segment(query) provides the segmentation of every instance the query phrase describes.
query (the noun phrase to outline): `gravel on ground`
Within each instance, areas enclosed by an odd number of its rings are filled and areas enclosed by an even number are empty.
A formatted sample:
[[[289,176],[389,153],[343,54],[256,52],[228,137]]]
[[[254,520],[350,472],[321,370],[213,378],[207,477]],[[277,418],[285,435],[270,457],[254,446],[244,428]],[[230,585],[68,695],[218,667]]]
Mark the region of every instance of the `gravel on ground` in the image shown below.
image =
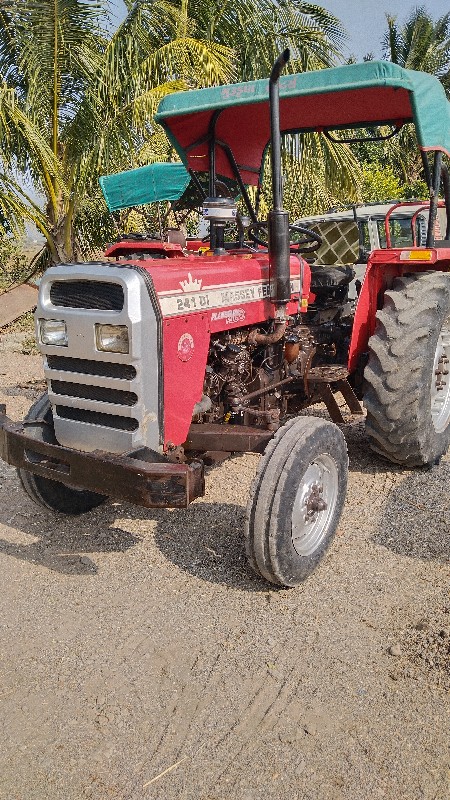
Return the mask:
[[[405,471],[370,453],[362,422],[343,426],[350,455],[350,481],[345,511],[330,552],[318,570],[298,589],[278,590],[253,574],[246,565],[242,535],[245,504],[258,459],[255,455],[235,456],[208,471],[206,495],[184,511],[147,510],[112,501],[76,519],[54,514],[34,504],[22,491],[14,469],[0,461],[0,556],[2,571],[0,634],[0,797],[5,800],[371,800],[445,800],[450,795],[449,766],[450,612],[448,551],[450,527],[450,455],[431,470]],[[43,390],[41,358],[23,354],[20,341],[1,338],[0,399],[11,418],[20,420]]]

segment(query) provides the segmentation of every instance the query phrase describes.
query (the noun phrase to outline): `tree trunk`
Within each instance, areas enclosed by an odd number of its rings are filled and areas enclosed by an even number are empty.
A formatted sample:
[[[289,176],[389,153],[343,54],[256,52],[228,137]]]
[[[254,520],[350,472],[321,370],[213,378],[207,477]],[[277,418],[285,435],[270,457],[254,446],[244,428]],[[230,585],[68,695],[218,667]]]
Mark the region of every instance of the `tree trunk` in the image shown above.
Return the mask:
[[[73,252],[71,247],[67,249],[64,236],[59,229],[53,234],[52,238],[55,250],[55,254],[52,253],[52,260],[53,264],[64,263],[69,263],[74,261]]]
[[[75,261],[74,252],[74,246],[73,223],[74,203],[72,200],[68,203],[60,193],[57,199],[57,205],[56,214],[54,208],[48,203],[47,212],[50,223],[49,229],[50,235],[48,242],[52,264],[69,263]]]

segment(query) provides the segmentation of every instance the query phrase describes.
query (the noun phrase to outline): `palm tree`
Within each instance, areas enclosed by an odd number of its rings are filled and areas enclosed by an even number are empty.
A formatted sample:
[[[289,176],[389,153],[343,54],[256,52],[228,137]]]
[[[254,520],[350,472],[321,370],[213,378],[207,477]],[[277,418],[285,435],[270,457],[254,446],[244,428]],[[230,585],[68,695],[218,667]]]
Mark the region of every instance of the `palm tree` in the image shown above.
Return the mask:
[[[383,54],[385,58],[405,68],[422,71],[433,74],[440,79],[447,92],[450,93],[450,12],[435,21],[427,10],[425,6],[419,6],[412,11],[404,24],[399,27],[396,17],[386,14],[388,28],[383,40]]]
[[[161,33],[161,17],[163,17],[165,34],[172,39],[189,30],[194,36],[207,41],[231,46],[236,53],[234,80],[245,81],[267,77],[279,52],[288,46],[291,50],[290,71],[297,72],[331,66],[340,56],[340,50],[345,38],[344,30],[338,19],[325,9],[315,4],[300,0],[182,0],[171,0],[149,6],[149,23],[153,30],[156,42]]]
[[[300,0],[184,0],[174,0],[151,6],[147,23],[154,33],[155,43],[160,33],[160,13],[165,15],[167,36],[176,37],[182,31],[191,30],[195,36],[207,41],[231,45],[235,53],[233,80],[237,82],[265,78],[269,75],[274,61],[282,50],[289,46],[292,56],[287,68],[292,73],[331,67],[340,59],[340,49],[346,39],[343,27],[337,18],[321,6]],[[358,163],[347,146],[334,144],[315,134],[309,134],[296,137],[289,137],[285,147],[284,167],[287,177],[286,206],[295,217],[326,209],[337,199],[356,199],[357,189],[360,180]],[[158,132],[146,145],[142,155],[149,161],[170,158],[168,142]],[[270,191],[267,184],[266,201]]]
[[[425,6],[420,6],[411,11],[410,15],[402,25],[398,25],[397,18],[387,14],[387,29],[382,44],[384,58],[404,68],[422,71],[435,75],[442,83],[450,98],[450,12],[435,21]],[[390,162],[398,174],[399,179],[406,184],[416,180],[422,176],[422,164],[418,154],[414,128],[409,124],[403,128],[399,135],[386,146],[386,153]]]
[[[109,0],[4,0],[0,9],[0,73],[4,82],[4,97],[0,95],[0,129],[5,111],[10,135],[0,138],[0,216],[19,224],[22,217],[33,221],[46,239],[44,256],[54,263],[85,257],[112,234],[99,197],[97,181],[100,174],[132,167],[149,160],[177,157],[151,121],[160,98],[170,92],[225,82],[266,76],[279,49],[290,45],[294,56],[291,67],[294,71],[328,66],[337,58],[343,32],[337,19],[316,5],[298,0],[181,0],[154,2],[150,0],[125,0],[128,14],[111,34],[107,22]],[[334,187],[341,183],[336,166],[343,157],[330,147],[323,152],[326,167],[322,179]],[[33,191],[26,192],[16,175],[23,174]],[[351,185],[349,169],[343,170],[344,184]],[[35,196],[44,197],[43,204],[36,203]],[[344,166],[353,168],[346,156]]]
[[[3,97],[0,93],[0,125],[9,130],[9,136],[0,138],[0,208],[5,214],[22,215],[34,222],[45,238],[47,251],[52,262],[73,260],[91,249],[96,240],[95,231],[85,222],[90,208],[86,200],[97,192],[97,175],[132,164],[149,133],[149,122],[161,97],[168,92],[229,80],[231,74],[232,52],[227,46],[180,36],[169,42],[161,40],[155,48],[145,22],[146,2],[130,3],[128,15],[111,37],[106,33],[105,16],[107,6],[82,0],[12,0],[4,3],[0,12],[0,72],[4,81]],[[45,198],[42,212],[14,177],[18,172],[25,176],[36,194]],[[94,225],[98,213],[90,215]]]
[[[1,80],[0,85],[0,140],[3,150],[13,152],[17,159],[24,151],[29,151],[36,163],[40,165],[41,169],[49,175],[55,176],[58,171],[58,164],[46,142],[42,140],[40,133],[23,111],[19,108],[14,90]],[[17,234],[23,232],[23,221],[28,215],[28,210],[32,208],[36,217],[41,217],[41,213],[38,207],[28,195],[23,187],[18,182],[10,163],[2,163],[0,170],[0,234]]]

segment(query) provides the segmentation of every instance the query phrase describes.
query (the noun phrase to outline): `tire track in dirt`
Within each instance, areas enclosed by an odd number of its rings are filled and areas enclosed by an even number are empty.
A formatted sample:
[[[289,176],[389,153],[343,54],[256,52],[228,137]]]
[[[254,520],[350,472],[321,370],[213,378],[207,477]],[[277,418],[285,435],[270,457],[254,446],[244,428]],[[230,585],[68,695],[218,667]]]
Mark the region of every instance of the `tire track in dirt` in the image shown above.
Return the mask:
[[[205,681],[199,689],[195,690],[192,683],[186,682],[182,687],[180,693],[176,692],[171,707],[166,710],[167,720],[162,733],[153,752],[153,759],[157,756],[162,757],[173,751],[173,760],[177,761],[181,756],[186,742],[193,727],[194,722],[208,706],[211,689],[208,695],[207,690],[209,686],[210,680],[214,673],[222,654],[219,653],[214,660]],[[197,654],[190,669],[191,674],[200,661],[200,654]],[[215,690],[212,695],[216,696]]]
[[[290,680],[296,668],[292,668],[287,678],[283,680],[282,684],[268,684],[267,673],[260,675],[257,688],[248,704],[234,725],[215,745],[215,755],[220,757],[219,748],[223,748],[224,752],[228,757],[225,763],[213,775],[208,787],[211,792],[221,785],[221,781],[244,752],[247,758],[258,748],[259,739],[275,727],[281,715],[285,710],[291,697],[288,693]],[[231,789],[234,784],[230,782],[227,787]],[[254,735],[258,730],[258,738]]]

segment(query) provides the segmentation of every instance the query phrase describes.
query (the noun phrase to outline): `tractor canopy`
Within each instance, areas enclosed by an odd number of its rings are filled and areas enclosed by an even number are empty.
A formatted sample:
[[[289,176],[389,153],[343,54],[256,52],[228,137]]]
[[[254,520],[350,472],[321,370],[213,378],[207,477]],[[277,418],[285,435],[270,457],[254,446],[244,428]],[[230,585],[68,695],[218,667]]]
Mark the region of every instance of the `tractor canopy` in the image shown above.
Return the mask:
[[[280,125],[282,133],[316,132],[386,125],[400,126],[405,123],[414,122],[419,147],[423,150],[440,151],[450,156],[450,104],[438,79],[430,74],[405,69],[386,61],[374,61],[303,73],[281,76],[280,81]],[[244,183],[256,186],[264,153],[270,137],[269,80],[262,79],[254,81],[170,94],[161,100],[155,120],[162,125],[187,168],[196,172],[209,172],[211,165],[215,174],[227,177],[235,177],[234,159]],[[213,152],[209,144],[213,138],[216,145]],[[210,165],[211,155],[216,164]]]
[[[188,188],[190,181],[190,176],[182,163],[169,163],[154,163],[138,168],[118,173],[100,177],[99,182],[108,208],[111,212],[130,207],[161,201],[176,201],[180,199]]]

